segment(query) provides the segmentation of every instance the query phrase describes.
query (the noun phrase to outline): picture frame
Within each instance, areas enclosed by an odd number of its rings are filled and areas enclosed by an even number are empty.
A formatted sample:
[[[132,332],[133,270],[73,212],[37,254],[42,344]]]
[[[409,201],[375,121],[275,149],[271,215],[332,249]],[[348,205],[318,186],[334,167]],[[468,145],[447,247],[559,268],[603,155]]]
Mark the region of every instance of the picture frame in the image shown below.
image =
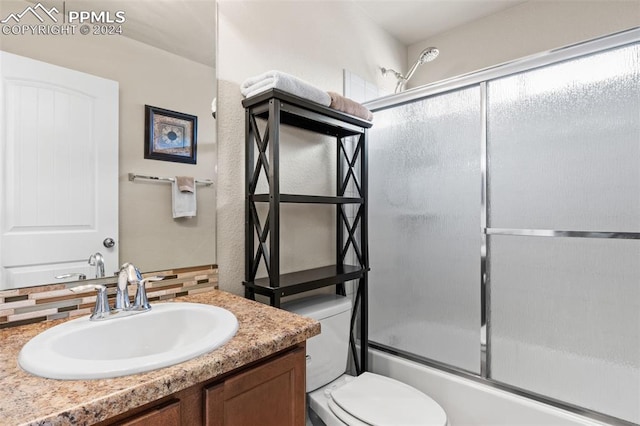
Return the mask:
[[[197,160],[197,116],[182,113],[148,105],[145,105],[145,125],[144,158],[149,159],[185,163],[196,164]]]

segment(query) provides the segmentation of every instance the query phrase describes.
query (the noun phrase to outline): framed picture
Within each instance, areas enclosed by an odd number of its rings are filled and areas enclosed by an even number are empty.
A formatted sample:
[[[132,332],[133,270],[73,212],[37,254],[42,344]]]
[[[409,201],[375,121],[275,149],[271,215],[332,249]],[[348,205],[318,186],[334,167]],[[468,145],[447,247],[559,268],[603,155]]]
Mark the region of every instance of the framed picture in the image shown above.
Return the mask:
[[[144,158],[157,160],[196,164],[197,140],[197,117],[195,116],[151,106],[145,104],[145,127]]]

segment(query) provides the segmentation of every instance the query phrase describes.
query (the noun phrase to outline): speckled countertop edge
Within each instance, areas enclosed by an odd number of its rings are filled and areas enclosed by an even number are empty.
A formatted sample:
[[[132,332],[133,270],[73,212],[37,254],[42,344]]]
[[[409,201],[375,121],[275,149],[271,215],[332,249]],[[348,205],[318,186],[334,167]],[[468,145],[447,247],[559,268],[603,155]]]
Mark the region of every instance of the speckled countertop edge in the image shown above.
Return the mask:
[[[316,321],[258,303],[218,290],[179,298],[175,302],[203,303],[223,307],[234,313],[239,320],[239,330],[233,339],[218,349],[188,361],[176,365],[145,373],[110,379],[67,381],[39,378],[23,371],[17,363],[18,354],[23,345],[37,334],[64,321],[45,322],[0,330],[0,425],[90,425],[109,418],[207,380],[211,379],[304,341],[320,333],[320,324]]]

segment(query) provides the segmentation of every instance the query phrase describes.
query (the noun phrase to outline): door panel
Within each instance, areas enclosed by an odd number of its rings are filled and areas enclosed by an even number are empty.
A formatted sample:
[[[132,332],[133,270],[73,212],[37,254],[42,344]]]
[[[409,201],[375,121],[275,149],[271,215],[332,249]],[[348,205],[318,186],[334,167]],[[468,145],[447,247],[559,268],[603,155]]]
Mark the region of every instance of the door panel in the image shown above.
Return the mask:
[[[480,87],[474,86],[376,112],[376,123],[370,135],[369,154],[370,170],[377,170],[369,175],[370,283],[369,297],[370,311],[369,333],[371,341],[442,362],[476,373],[480,372],[479,328],[481,323],[480,298],[480,228],[480,137],[482,129],[480,111]]]
[[[54,276],[69,272],[84,272],[89,278],[94,277],[94,269],[87,264],[90,254],[101,252],[105,259],[105,271],[109,274],[117,269],[118,257],[117,245],[109,250],[101,242],[108,237],[118,239],[118,83],[108,80],[0,51],[2,88],[2,146],[0,168],[2,175],[0,206],[1,237],[0,242],[1,262],[0,289],[54,282]]]

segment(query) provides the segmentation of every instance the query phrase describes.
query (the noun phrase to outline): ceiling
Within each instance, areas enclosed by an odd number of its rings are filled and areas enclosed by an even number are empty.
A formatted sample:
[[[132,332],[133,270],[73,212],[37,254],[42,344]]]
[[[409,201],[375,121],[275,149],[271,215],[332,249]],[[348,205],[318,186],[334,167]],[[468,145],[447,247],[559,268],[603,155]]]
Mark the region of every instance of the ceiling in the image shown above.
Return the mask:
[[[214,47],[216,34],[215,7],[214,0],[140,0],[136,1],[98,0],[99,3],[121,3],[122,8],[127,14],[126,36],[169,51],[205,64],[213,66],[215,61]],[[524,2],[524,0],[348,0],[353,2],[374,22],[407,46],[458,26]],[[201,49],[205,40],[207,49]],[[288,0],[293,3],[304,0]],[[167,16],[171,16],[171,22],[167,22]],[[162,32],[158,28],[166,28]]]
[[[125,11],[127,20],[123,25],[123,35],[133,39],[215,68],[216,23],[215,0],[66,0],[66,10]],[[354,2],[371,20],[407,46],[466,23],[497,12],[525,1],[526,0],[337,0]],[[44,4],[62,6],[62,0],[40,0]],[[304,0],[288,0],[293,3]],[[306,0],[319,2],[324,0]]]
[[[216,0],[59,0],[28,0],[34,4],[39,2],[48,7],[54,6],[59,10],[93,11],[97,12],[108,11],[113,14],[117,11],[125,11],[125,21],[122,25],[123,35],[130,38],[203,64],[215,68],[216,24]]]
[[[350,0],[357,4],[373,21],[405,45],[410,45],[469,22],[487,16],[526,1],[524,0]]]
[[[216,24],[216,5],[214,0],[139,0],[135,1],[113,0],[99,0],[91,3],[105,2],[111,5],[118,3],[126,13],[125,36],[215,68]]]

